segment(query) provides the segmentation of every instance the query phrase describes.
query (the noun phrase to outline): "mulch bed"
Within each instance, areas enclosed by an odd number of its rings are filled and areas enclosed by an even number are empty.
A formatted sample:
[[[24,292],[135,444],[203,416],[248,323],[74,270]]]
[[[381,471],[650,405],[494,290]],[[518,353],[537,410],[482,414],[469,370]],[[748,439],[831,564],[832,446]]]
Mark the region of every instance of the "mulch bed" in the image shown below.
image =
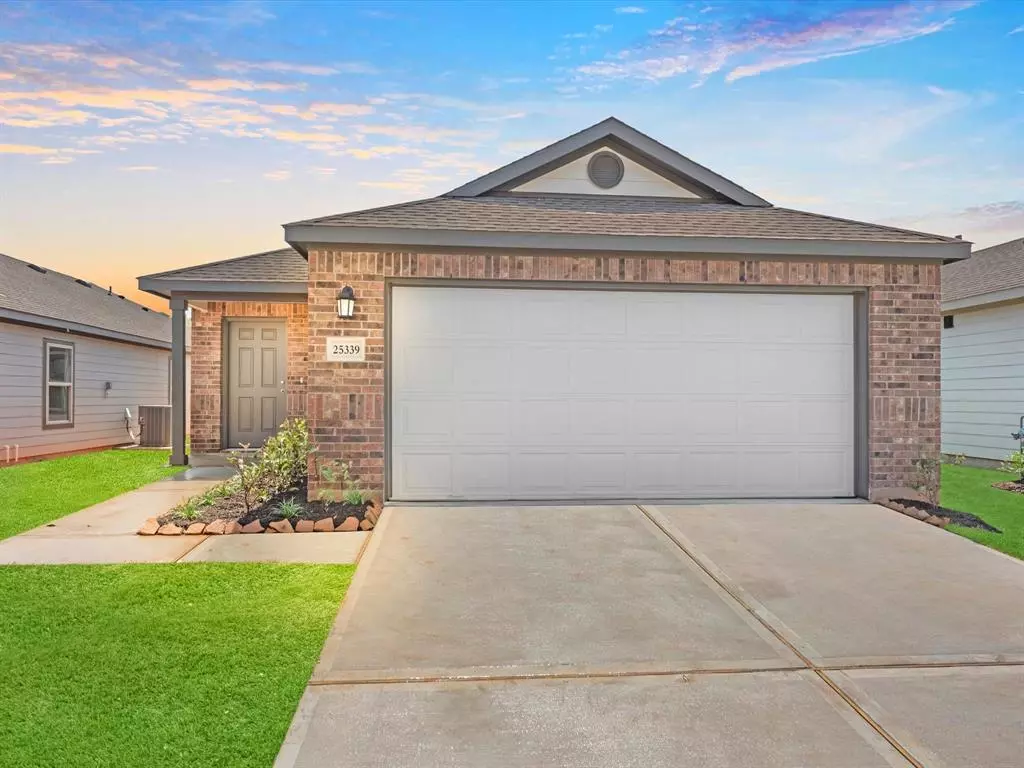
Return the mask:
[[[1021,494],[1024,494],[1024,483],[1017,481],[1011,481],[1009,482],[1004,482],[994,483],[992,487],[999,489]]]
[[[892,503],[902,505],[912,516],[929,521],[927,517],[945,518],[951,524],[998,533],[1003,533],[1000,529],[995,528],[976,515],[931,504],[927,502],[913,499],[892,499]],[[911,513],[918,512],[917,516]],[[922,513],[925,517],[921,517]]]
[[[335,526],[340,526],[345,519],[353,516],[361,523],[374,503],[368,500],[361,505],[352,505],[343,502],[331,503],[320,501],[307,501],[307,482],[304,482],[294,490],[276,495],[265,503],[246,513],[239,493],[217,499],[212,505],[202,508],[198,516],[190,519],[170,512],[156,518],[160,525],[171,523],[186,528],[193,523],[211,523],[217,520],[237,521],[242,526],[258,520],[264,529],[271,523],[285,519],[277,509],[284,500],[294,501],[301,510],[289,519],[293,525],[303,520],[316,521],[332,517]]]

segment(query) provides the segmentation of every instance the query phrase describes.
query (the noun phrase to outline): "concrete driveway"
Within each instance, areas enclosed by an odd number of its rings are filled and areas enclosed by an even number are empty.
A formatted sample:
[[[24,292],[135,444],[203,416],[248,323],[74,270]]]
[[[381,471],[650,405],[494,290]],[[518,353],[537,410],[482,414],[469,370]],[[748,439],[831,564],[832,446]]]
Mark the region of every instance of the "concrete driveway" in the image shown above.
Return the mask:
[[[776,504],[683,506],[469,507],[389,507],[377,529],[278,757],[278,768],[397,766],[730,766],[869,768],[873,766],[1018,767],[1024,760],[1024,564],[872,504]]]

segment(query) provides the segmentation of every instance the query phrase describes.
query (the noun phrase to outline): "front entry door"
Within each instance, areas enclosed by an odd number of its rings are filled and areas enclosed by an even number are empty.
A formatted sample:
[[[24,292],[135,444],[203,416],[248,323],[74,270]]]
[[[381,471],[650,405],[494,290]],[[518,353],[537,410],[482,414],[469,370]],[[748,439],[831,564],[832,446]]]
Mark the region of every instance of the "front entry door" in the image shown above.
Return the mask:
[[[227,430],[229,447],[244,445],[257,447],[273,434],[286,417],[286,327],[284,321],[262,320],[229,321]]]

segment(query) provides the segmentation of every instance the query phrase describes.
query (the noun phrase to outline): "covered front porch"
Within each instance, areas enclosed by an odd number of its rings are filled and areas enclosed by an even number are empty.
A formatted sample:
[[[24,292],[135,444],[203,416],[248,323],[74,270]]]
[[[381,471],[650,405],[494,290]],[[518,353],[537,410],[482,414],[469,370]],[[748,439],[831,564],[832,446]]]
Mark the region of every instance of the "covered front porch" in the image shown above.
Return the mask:
[[[307,265],[303,256],[289,248],[183,269],[139,277],[139,288],[169,300],[172,318],[172,465],[189,465],[191,456],[212,457],[229,448],[260,445],[284,419],[305,414],[308,360]],[[187,385],[185,373],[186,318],[191,313],[191,376]]]

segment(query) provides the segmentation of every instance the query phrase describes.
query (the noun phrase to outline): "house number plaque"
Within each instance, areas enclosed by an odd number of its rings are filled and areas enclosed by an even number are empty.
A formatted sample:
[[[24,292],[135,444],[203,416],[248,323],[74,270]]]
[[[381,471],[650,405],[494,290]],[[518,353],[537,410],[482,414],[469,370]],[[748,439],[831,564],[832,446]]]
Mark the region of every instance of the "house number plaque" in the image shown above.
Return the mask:
[[[365,362],[365,355],[366,339],[357,337],[327,337],[326,344],[325,361],[346,363],[353,362]]]

